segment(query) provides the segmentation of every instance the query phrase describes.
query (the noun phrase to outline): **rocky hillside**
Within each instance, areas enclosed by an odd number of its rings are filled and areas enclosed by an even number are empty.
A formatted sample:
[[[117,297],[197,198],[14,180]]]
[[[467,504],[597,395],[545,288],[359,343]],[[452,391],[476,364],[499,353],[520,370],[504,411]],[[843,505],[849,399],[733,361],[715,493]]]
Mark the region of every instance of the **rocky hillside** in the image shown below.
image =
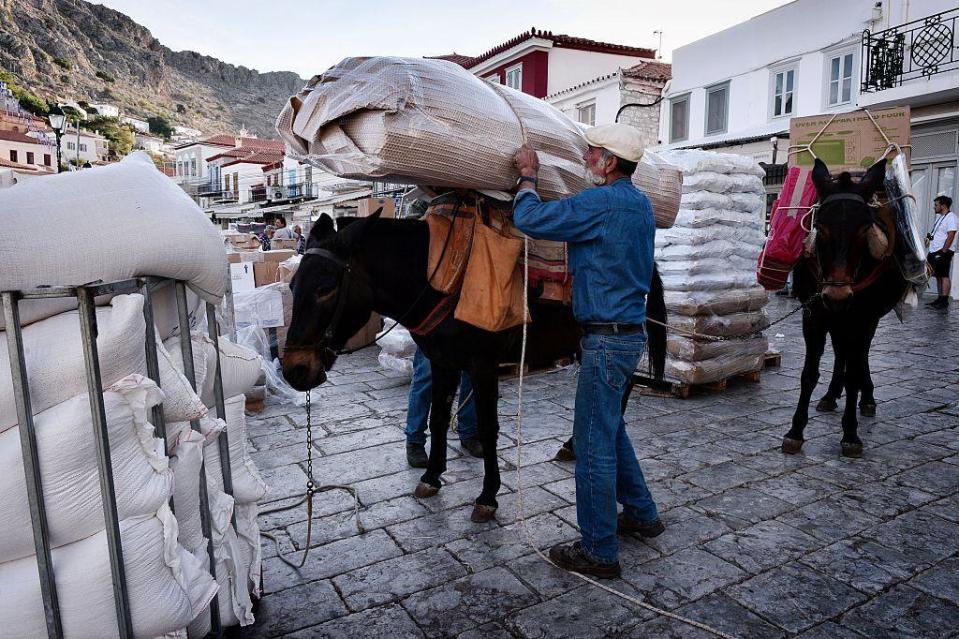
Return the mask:
[[[0,69],[13,75],[17,83],[49,101],[81,100],[116,104],[127,114],[144,118],[154,115],[164,116],[172,123],[197,128],[206,133],[233,132],[243,127],[260,136],[275,137],[273,123],[286,99],[306,82],[293,72],[260,72],[189,51],[173,51],[159,43],[147,29],[113,9],[79,0],[0,0]]]

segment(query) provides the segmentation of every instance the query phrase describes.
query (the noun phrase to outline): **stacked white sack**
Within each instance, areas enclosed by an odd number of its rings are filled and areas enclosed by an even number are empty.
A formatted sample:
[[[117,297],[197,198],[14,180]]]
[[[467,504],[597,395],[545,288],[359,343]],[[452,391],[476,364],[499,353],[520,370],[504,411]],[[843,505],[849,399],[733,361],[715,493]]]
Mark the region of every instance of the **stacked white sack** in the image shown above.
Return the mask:
[[[405,374],[411,380],[413,367],[412,363],[417,347],[408,330],[402,326],[398,326],[396,321],[390,318],[384,318],[383,330],[377,336],[377,342],[381,349],[377,359],[382,367]]]
[[[755,282],[755,266],[764,241],[763,218],[765,207],[764,172],[754,161],[743,156],[695,150],[661,152],[661,158],[683,169],[683,192],[680,209],[673,228],[656,231],[656,258],[663,280],[669,323],[679,329],[704,335],[740,339],[718,342],[694,338],[675,330],[668,335],[666,376],[687,383],[706,383],[760,368],[769,342],[760,332],[769,324],[764,308],[768,300],[766,292]]]
[[[160,357],[162,391],[145,376],[143,297],[126,294],[97,309],[99,353],[119,519],[134,631],[139,636],[153,636],[183,629],[207,607],[217,587],[204,568],[178,541],[178,525],[167,504],[176,479],[163,445],[148,420],[148,410],[163,400],[169,414],[191,419],[206,410],[167,358]],[[41,475],[63,623],[68,635],[86,637],[117,637],[96,458],[77,311],[68,311],[24,327],[22,334],[35,423]],[[0,534],[0,614],[6,613],[4,636],[31,637],[43,633],[44,624],[19,439],[19,431],[6,344],[6,331],[0,337],[0,461],[8,471],[0,481],[0,518],[9,523]]]
[[[4,255],[4,267],[0,271],[0,290],[25,290],[44,285],[69,286],[100,280],[107,282],[148,275],[184,280],[198,296],[216,305],[223,298],[228,280],[225,251],[216,229],[188,195],[157,169],[149,155],[139,151],[112,165],[50,176],[42,180],[29,180],[8,189],[0,189],[0,226],[7,229],[32,229],[39,225],[57,232],[37,234],[25,242],[23,233],[11,232],[0,234],[0,255]],[[75,299],[27,301],[20,302],[21,321],[24,325],[76,307]],[[120,249],[126,239],[134,239],[137,250]]]
[[[268,491],[249,453],[245,417],[245,393],[257,383],[262,367],[260,355],[233,343],[224,336],[218,338],[226,420],[214,419],[216,350],[211,339],[203,333],[193,333],[191,342],[197,386],[210,411],[200,422],[202,452],[213,519],[214,552],[217,558],[217,579],[223,592],[231,593],[231,598],[220,598],[221,620],[227,625],[253,623],[251,593],[259,595],[261,556],[259,530],[256,522],[257,503]],[[181,498],[179,489],[175,497],[177,517],[190,519],[186,546],[198,553],[207,551],[200,529],[199,504],[192,499],[189,488]],[[229,444],[233,497],[225,494],[219,446],[221,435],[225,430]],[[189,423],[172,423],[167,428],[167,440],[183,446],[185,434],[193,438]],[[165,343],[175,367],[183,368],[179,338],[170,338]],[[210,616],[206,613],[189,627],[189,636],[203,636],[209,630]],[[235,510],[237,531],[229,525]]]

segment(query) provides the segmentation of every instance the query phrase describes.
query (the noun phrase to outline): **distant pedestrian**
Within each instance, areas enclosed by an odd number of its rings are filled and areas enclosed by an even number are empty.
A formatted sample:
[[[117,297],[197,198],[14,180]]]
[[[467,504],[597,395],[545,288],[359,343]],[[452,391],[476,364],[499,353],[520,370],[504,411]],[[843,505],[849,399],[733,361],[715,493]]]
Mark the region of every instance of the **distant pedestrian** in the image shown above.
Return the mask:
[[[293,230],[288,227],[285,218],[279,217],[275,219],[276,229],[272,239],[279,240],[290,240],[294,239]]]
[[[262,251],[267,251],[271,250],[271,240],[273,239],[275,232],[275,227],[271,225],[266,226],[262,235],[258,238],[260,242]]]
[[[300,225],[294,225],[293,230],[294,236],[297,241],[297,247],[296,249],[297,253],[301,255],[304,254],[305,250],[306,239],[302,232],[302,229]]]
[[[949,298],[951,286],[950,274],[953,257],[959,244],[956,237],[959,230],[959,217],[951,211],[952,199],[944,195],[940,195],[934,199],[934,211],[940,218],[936,223],[931,233],[927,236],[929,253],[927,258],[931,266],[938,285],[938,298],[927,306],[938,309],[947,309],[949,305]]]

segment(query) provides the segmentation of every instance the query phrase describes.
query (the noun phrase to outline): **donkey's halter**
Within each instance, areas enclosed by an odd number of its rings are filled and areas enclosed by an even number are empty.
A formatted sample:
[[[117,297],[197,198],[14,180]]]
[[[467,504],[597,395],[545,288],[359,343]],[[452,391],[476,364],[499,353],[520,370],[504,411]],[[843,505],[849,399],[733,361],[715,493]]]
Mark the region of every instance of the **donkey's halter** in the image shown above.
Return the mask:
[[[312,255],[326,259],[336,265],[339,271],[339,279],[336,290],[337,297],[332,318],[322,338],[322,346],[328,348],[345,309],[346,293],[352,271],[351,263],[329,250],[315,247],[305,250],[304,255]]]
[[[816,257],[815,265],[817,282],[820,289],[829,286],[839,287],[846,286],[851,286],[854,293],[862,290],[876,281],[886,265],[886,258],[882,259],[867,277],[857,282],[855,278],[858,273],[858,267],[851,280],[822,280],[820,277],[823,271],[819,258],[818,253],[814,253]],[[817,212],[821,214],[824,208],[829,204],[842,201],[849,201],[865,206],[869,212],[870,216],[875,224],[875,214],[864,198],[857,194],[851,193],[838,193],[827,196],[818,205]]]

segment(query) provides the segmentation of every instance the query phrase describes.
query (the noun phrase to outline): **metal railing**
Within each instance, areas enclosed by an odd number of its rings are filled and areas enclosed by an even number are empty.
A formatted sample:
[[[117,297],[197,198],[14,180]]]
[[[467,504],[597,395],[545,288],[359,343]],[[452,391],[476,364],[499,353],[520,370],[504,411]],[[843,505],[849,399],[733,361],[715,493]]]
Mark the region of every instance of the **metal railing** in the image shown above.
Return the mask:
[[[32,409],[19,308],[21,300],[77,297],[82,344],[96,450],[97,462],[117,621],[120,639],[132,639],[134,635],[125,572],[102,382],[96,339],[98,334],[95,301],[97,296],[142,292],[144,298],[146,373],[159,387],[160,381],[152,300],[155,289],[173,283],[175,290],[184,375],[195,391],[196,381],[185,282],[155,277],[138,277],[126,280],[73,287],[49,287],[23,291],[5,291],[0,294],[2,300],[27,491],[42,601],[48,637],[60,639],[64,636],[49,539],[50,535],[43,493],[34,417]],[[208,332],[217,354],[214,382],[215,413],[221,420],[226,418],[221,371],[218,326],[215,307],[207,302]],[[207,538],[210,574],[216,581],[216,569],[204,461],[200,469],[200,507],[202,533]],[[233,495],[228,435],[224,429],[217,439],[225,494]],[[218,638],[223,636],[217,593],[209,604],[212,634]],[[161,404],[152,408],[152,420],[157,436],[163,439],[166,455],[166,426]],[[199,420],[192,420],[191,428],[200,431]],[[235,512],[231,525],[236,528]]]
[[[905,82],[959,69],[959,54],[957,50],[956,30],[959,19],[959,7],[909,22],[874,33],[866,29],[862,35],[862,69],[861,92],[874,92],[900,86]]]

